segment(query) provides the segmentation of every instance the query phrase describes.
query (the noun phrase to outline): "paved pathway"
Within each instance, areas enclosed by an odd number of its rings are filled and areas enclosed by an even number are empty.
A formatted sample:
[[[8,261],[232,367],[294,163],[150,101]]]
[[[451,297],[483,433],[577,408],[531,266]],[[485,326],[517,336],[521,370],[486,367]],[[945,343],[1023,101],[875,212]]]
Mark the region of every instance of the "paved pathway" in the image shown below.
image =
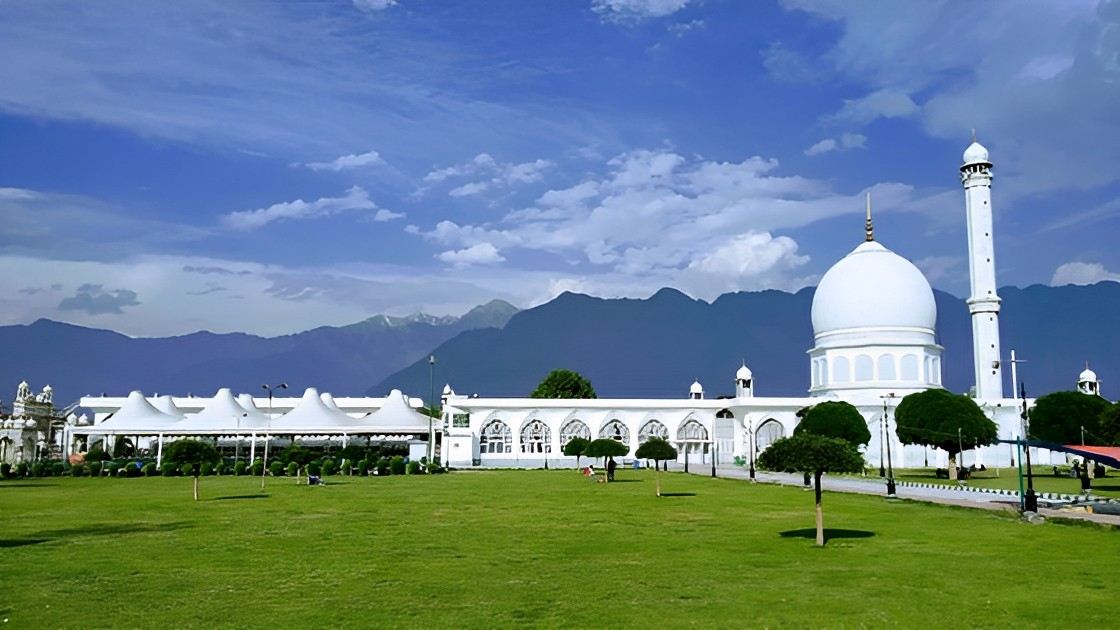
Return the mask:
[[[943,488],[898,486],[896,490],[900,498],[967,507],[994,510],[1017,510],[1019,506],[1018,498],[1013,496],[958,490],[948,486]],[[827,475],[822,478],[822,486],[824,490],[885,496],[885,480],[878,477],[831,477]],[[1067,509],[1055,509],[1040,507],[1039,513],[1044,516],[1084,520],[1120,527],[1120,516],[1090,513],[1083,510]],[[756,471],[756,479],[761,482],[803,487],[803,475]],[[735,466],[717,466],[717,476],[725,478],[749,480],[749,470]],[[691,467],[690,473],[709,476],[712,468],[708,467]]]

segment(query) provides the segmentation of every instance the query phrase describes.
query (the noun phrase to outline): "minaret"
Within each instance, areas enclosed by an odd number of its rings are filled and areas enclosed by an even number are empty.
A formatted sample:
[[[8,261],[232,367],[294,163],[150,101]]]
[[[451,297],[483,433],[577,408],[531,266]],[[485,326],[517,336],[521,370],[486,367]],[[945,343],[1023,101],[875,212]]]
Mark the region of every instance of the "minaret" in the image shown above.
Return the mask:
[[[962,185],[965,189],[969,255],[970,284],[971,292],[967,303],[972,317],[975,384],[975,397],[981,400],[995,400],[1004,398],[1000,353],[998,316],[1000,308],[1000,299],[997,294],[994,266],[993,225],[991,198],[992,167],[987,149],[977,142],[973,132],[972,142],[965,151],[960,169]]]

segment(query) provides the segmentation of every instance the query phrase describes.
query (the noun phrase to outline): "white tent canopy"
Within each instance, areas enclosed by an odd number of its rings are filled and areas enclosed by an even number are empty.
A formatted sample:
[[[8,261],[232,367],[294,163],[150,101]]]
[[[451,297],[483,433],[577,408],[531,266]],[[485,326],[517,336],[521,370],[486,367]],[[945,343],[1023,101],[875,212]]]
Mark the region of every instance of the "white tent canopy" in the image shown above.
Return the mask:
[[[121,434],[150,433],[172,431],[180,424],[180,418],[162,412],[148,402],[140,391],[132,391],[121,408],[108,419],[95,427],[88,427],[89,433],[106,434]]]
[[[233,396],[231,390],[227,388],[221,388],[200,412],[189,416],[176,429],[185,433],[242,433],[255,431],[268,426],[268,420],[253,417],[241,406]]]
[[[259,420],[270,421],[270,416],[256,407],[252,394],[244,393],[237,396],[237,402],[248,414],[250,418],[255,418]]]
[[[429,417],[412,409],[403,393],[397,389],[393,389],[386,398],[383,406],[378,410],[366,416],[361,419],[363,428],[381,433],[426,433],[429,429]]]
[[[273,421],[271,426],[272,432],[317,434],[330,433],[343,433],[353,429],[359,429],[363,426],[360,421],[349,416],[341,411],[332,409],[325,404],[316,388],[307,388],[298,405],[280,418]]]
[[[174,403],[172,396],[168,395],[165,395],[156,397],[150,401],[153,407],[166,414],[181,420],[185,417],[186,413]]]

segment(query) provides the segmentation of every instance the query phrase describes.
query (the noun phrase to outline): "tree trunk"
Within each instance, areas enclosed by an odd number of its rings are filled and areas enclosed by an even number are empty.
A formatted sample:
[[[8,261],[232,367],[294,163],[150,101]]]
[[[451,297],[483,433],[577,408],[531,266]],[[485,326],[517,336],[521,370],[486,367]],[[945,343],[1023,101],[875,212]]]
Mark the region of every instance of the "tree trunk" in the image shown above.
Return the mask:
[[[661,496],[660,475],[660,471],[655,468],[655,476],[656,496],[659,497]],[[656,459],[655,462],[656,465]]]
[[[948,458],[948,469],[949,479],[952,481],[958,481],[958,476],[956,460],[956,453],[950,452]]]
[[[823,521],[821,480],[822,472],[816,472],[814,476],[815,486],[815,509],[816,531],[816,544],[823,547],[825,544]]]
[[[604,483],[609,483],[609,476],[607,470],[607,457],[604,457],[603,462],[603,467]]]
[[[198,490],[199,482],[199,477],[195,476],[193,479],[193,495],[194,501],[199,501],[199,494]]]

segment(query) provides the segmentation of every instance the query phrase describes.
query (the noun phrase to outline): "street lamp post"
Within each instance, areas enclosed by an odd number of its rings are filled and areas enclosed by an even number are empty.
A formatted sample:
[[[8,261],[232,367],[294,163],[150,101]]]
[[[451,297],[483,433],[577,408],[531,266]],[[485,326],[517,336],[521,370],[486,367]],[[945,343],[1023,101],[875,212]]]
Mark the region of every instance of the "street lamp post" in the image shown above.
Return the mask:
[[[436,358],[433,354],[428,357],[429,372],[430,380],[428,419],[429,417],[428,450],[428,455],[427,459],[430,464],[433,461],[434,451],[433,414],[436,409],[434,397],[434,369],[436,362]]]
[[[887,435],[886,451],[888,471],[887,484],[887,497],[892,498],[896,496],[896,485],[893,476],[893,467],[891,459],[891,454],[889,436],[889,426],[886,426],[884,431]],[[888,410],[888,401],[894,399],[895,395],[893,392],[883,396],[884,409],[883,414],[883,424],[888,424],[887,416]]]
[[[884,421],[884,417],[881,416],[880,421],[880,439],[880,460],[879,475],[882,479],[886,476],[884,452],[886,436]],[[884,403],[884,409],[885,407],[885,401]]]
[[[748,436],[749,440],[748,444],[749,450],[749,477],[752,482],[756,480],[755,460],[756,438],[755,430],[753,426],[753,422],[749,422]]]
[[[272,401],[274,389],[288,389],[287,383],[281,383],[275,386],[271,386],[267,384],[262,384],[262,389],[266,389],[268,396],[269,425],[271,424],[272,414]],[[267,472],[267,462],[270,439],[270,434],[266,432],[263,458],[262,463],[261,488],[262,492],[265,488],[265,476]]]
[[[1022,425],[1022,439],[1026,439],[1025,452],[1025,461],[1027,472],[1027,490],[1023,505],[1025,511],[1037,512],[1038,507],[1037,498],[1033,486],[1033,477],[1031,465],[1029,437],[1029,419],[1027,398],[1025,392],[1025,385],[1020,381],[1020,397],[1022,400],[1022,409],[1021,413]]]

